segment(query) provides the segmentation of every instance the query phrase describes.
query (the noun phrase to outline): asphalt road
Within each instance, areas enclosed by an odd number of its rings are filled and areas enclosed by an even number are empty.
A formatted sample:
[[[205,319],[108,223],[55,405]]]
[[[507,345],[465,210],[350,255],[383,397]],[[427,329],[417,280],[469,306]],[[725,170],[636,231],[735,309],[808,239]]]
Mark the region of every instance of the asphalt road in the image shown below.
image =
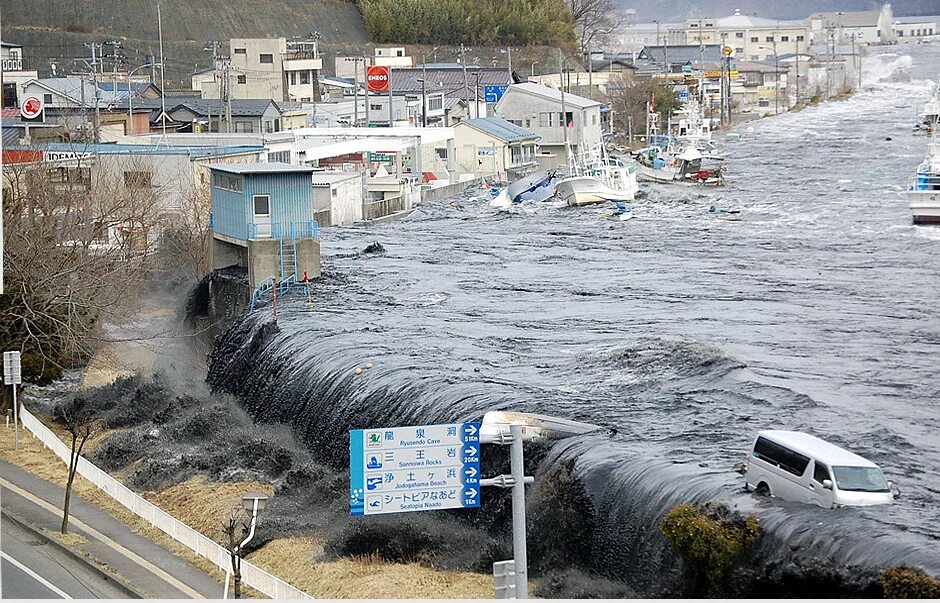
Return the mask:
[[[0,599],[99,598],[126,598],[126,594],[112,586],[98,575],[50,544],[39,541],[36,536],[5,517],[0,520]]]

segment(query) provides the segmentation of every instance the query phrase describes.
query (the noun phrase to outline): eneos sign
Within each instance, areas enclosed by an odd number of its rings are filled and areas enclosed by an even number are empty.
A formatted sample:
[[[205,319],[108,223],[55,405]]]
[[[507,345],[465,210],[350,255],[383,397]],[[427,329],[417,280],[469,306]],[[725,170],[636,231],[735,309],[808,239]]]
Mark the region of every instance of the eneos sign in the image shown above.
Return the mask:
[[[22,117],[29,120],[35,119],[41,115],[43,110],[43,102],[39,97],[35,96],[24,97],[20,109]]]
[[[389,68],[386,66],[377,66],[373,65],[368,67],[367,74],[367,83],[369,92],[387,92],[389,89],[389,79],[390,81]]]

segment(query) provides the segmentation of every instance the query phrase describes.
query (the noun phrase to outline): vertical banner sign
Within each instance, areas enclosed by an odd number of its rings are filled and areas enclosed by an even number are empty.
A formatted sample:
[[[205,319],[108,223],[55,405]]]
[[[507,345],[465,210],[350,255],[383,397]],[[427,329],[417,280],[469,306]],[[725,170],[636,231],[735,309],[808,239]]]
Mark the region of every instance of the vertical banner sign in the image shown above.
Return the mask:
[[[389,67],[373,65],[368,67],[367,72],[367,83],[368,91],[373,92],[387,92],[389,89]]]
[[[479,436],[480,422],[359,430],[350,430],[350,514],[354,516],[476,507],[480,507],[480,449]]]

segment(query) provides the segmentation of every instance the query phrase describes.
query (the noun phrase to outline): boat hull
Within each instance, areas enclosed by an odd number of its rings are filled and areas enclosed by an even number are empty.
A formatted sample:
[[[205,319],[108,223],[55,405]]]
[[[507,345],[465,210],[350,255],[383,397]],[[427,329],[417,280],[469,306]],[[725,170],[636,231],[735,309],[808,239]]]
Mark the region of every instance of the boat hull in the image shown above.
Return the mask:
[[[907,194],[914,224],[940,224],[940,191],[909,191]]]
[[[609,187],[596,178],[586,176],[561,179],[555,186],[556,196],[563,200],[570,206],[582,206],[613,201],[630,201],[634,199],[635,191],[620,191]]]
[[[669,167],[658,169],[637,162],[636,166],[638,175],[646,180],[663,183],[669,183],[678,180],[679,176],[679,171],[677,168]]]

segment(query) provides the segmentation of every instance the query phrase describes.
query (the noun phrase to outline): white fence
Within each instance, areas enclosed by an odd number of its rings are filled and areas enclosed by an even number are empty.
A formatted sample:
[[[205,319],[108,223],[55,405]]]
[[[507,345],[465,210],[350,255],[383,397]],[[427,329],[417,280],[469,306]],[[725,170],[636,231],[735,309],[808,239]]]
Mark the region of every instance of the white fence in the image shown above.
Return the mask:
[[[230,556],[227,549],[167,513],[132,491],[82,456],[78,463],[77,473],[92,483],[135,514],[145,520],[197,554],[207,559],[227,573],[231,571]],[[311,599],[309,595],[243,559],[241,566],[242,582],[274,599]],[[31,432],[48,448],[68,465],[71,449],[26,409],[22,408],[20,416],[23,426]]]

